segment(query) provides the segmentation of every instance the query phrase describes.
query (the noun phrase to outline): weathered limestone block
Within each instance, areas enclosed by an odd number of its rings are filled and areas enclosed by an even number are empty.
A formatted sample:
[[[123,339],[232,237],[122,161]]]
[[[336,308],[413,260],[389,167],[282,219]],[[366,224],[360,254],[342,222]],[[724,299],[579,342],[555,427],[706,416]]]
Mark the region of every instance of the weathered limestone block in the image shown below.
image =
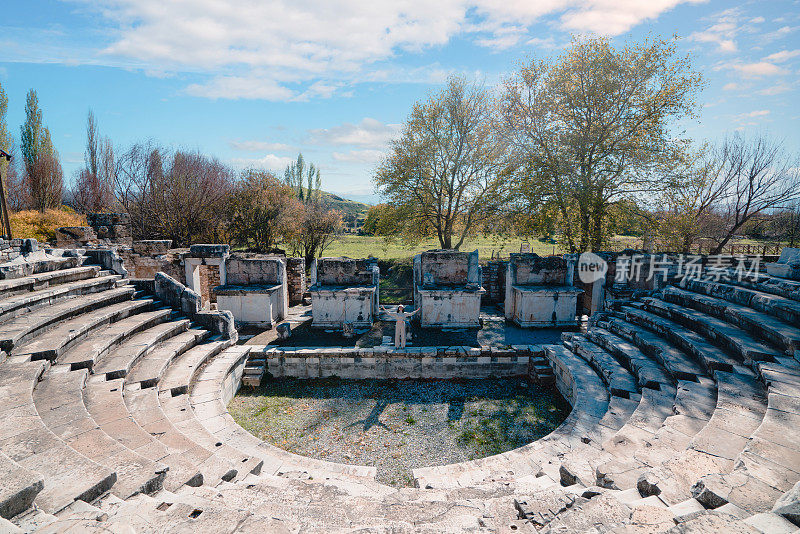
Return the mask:
[[[419,317],[421,326],[440,328],[476,328],[480,326],[479,316],[482,295],[486,293],[485,289],[481,286],[482,274],[477,250],[471,253],[449,250],[432,250],[416,255],[414,259],[414,305],[421,310]]]
[[[773,263],[765,263],[766,270],[768,275],[793,280],[800,280],[800,248],[796,248],[784,247],[777,262]]]
[[[236,330],[233,315],[229,312],[224,310],[214,311],[194,311],[199,309],[200,296],[194,291],[188,288],[173,278],[163,273],[157,273],[153,283],[156,297],[174,309],[180,309],[191,320],[195,321],[203,327],[216,334],[220,334],[224,339],[238,340],[238,334]]]
[[[230,253],[230,247],[226,244],[195,244],[190,246],[190,257],[199,258],[220,258],[228,256]]]
[[[344,329],[344,324],[349,324],[353,327],[370,327],[378,313],[379,305],[379,271],[376,258],[358,259],[340,257],[338,258],[321,258],[312,262],[309,291],[312,301],[312,326],[325,328]]]
[[[285,262],[280,258],[272,256],[244,256],[232,255],[225,260],[226,284],[214,288],[218,309],[230,311],[237,322],[268,327],[288,316],[288,288]]]
[[[142,255],[150,256],[167,254],[172,244],[172,240],[142,240],[133,242],[133,249],[134,253]]]
[[[80,248],[90,244],[94,244],[98,242],[97,236],[91,227],[61,227],[56,229],[56,246],[60,248]]]
[[[505,317],[524,327],[547,327],[576,325],[578,298],[584,291],[572,285],[571,264],[565,258],[553,256],[542,258],[535,254],[512,254],[507,267],[506,283]]]
[[[110,243],[117,244],[132,245],[132,240],[130,216],[126,213],[90,213],[86,215],[88,223],[92,228],[100,240],[106,240]]]
[[[797,482],[792,488],[781,496],[775,503],[772,509],[773,512],[781,515],[796,525],[800,527],[800,482]]]

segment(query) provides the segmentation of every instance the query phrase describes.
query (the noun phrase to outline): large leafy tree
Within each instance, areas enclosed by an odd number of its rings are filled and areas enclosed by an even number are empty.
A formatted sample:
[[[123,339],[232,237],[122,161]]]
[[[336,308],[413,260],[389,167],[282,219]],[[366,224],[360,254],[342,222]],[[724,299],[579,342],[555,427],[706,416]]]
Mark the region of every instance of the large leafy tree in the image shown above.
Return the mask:
[[[291,239],[299,229],[300,221],[303,212],[303,205],[296,197],[295,192],[291,187],[281,182],[269,172],[256,170],[247,170],[242,175],[235,187],[227,205],[227,228],[232,244],[255,249],[264,252],[274,249],[280,241]]]
[[[26,115],[25,123],[21,127],[21,150],[26,180],[30,191],[31,201],[34,208],[43,212],[47,209],[56,208],[61,204],[63,185],[63,174],[57,153],[52,143],[49,129],[43,125],[42,112],[40,108],[36,92],[32,88],[27,94],[25,111]]]
[[[391,224],[382,226],[412,241],[435,234],[442,248],[458,249],[469,234],[481,228],[497,216],[508,200],[507,180],[504,176],[505,145],[493,126],[495,107],[486,89],[461,77],[451,77],[443,90],[430,96],[426,101],[415,104],[399,138],[393,141],[390,154],[380,165],[375,175],[376,186],[388,201],[384,216],[390,217]]]
[[[502,117],[501,125],[512,148],[518,170],[517,179],[525,212],[536,214],[543,210],[558,216],[561,236],[571,251],[599,250],[607,240],[612,227],[610,217],[616,204],[622,201],[636,202],[669,185],[663,176],[681,154],[684,143],[672,135],[671,126],[676,120],[693,115],[696,106],[695,95],[702,85],[702,75],[692,70],[688,57],[678,57],[675,41],[649,41],[616,49],[607,38],[576,39],[562,56],[552,62],[532,60],[505,82],[501,99]]]

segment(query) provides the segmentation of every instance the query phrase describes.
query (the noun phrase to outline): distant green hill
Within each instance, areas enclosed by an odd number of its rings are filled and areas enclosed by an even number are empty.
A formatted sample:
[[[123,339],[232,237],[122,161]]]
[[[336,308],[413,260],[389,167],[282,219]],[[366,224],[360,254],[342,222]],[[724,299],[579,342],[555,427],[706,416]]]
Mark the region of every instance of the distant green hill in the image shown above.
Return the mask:
[[[331,208],[338,210],[342,213],[342,216],[350,215],[354,215],[357,217],[364,217],[369,209],[369,205],[360,202],[349,200],[328,192],[322,191],[321,192],[323,199]]]

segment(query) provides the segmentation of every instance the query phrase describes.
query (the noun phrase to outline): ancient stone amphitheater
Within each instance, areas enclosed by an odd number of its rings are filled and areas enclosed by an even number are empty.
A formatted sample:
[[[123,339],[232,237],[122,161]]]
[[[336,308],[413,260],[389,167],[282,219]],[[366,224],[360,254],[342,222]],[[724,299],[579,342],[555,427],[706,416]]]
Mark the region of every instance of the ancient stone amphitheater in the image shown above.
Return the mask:
[[[394,489],[375,482],[375,468],[335,464],[292,455],[256,439],[237,425],[225,409],[235,391],[251,347],[235,344],[236,335],[188,310],[182,301],[156,300],[152,285],[134,284],[78,254],[30,262],[14,277],[0,280],[0,455],[0,532],[185,532],[796,532],[800,523],[800,319],[800,282],[762,276],[738,282],[681,281],[645,297],[616,303],[614,309],[594,316],[586,332],[565,335],[561,346],[521,347],[546,361],[574,406],[567,420],[549,436],[510,452],[471,462],[414,470],[417,488]]]

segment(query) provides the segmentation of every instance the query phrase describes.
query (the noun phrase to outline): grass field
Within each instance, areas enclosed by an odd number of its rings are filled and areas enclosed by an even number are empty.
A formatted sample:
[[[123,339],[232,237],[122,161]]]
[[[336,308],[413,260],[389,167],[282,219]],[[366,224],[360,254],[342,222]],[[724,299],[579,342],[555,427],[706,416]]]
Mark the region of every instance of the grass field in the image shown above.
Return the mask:
[[[383,237],[369,236],[346,235],[340,237],[324,252],[323,256],[346,256],[357,258],[372,256],[382,259],[402,259],[409,258],[422,251],[439,248],[438,240],[432,239],[424,241],[414,246],[405,245],[399,241],[387,242]],[[498,252],[507,257],[510,252],[519,252],[522,240],[518,238],[502,238],[498,236],[485,237],[481,236],[466,240],[459,250],[470,252],[478,248],[481,258],[491,258],[493,251],[496,255]],[[530,243],[532,252],[542,255],[546,255],[564,252],[556,245],[544,243],[533,239]]]
[[[345,235],[337,238],[324,252],[323,256],[347,256],[353,258],[367,257],[371,255],[380,259],[393,260],[410,258],[419,252],[439,248],[438,239],[431,239],[421,242],[414,246],[409,246],[397,241],[386,241],[383,237],[371,236]],[[499,254],[507,258],[509,253],[520,252],[522,241],[520,237],[507,238],[496,236],[480,236],[466,240],[459,250],[470,252],[478,248],[481,259],[489,259],[494,255]],[[546,243],[536,239],[529,240],[531,251],[541,255],[561,254],[567,252],[558,245]],[[615,239],[615,248],[619,248],[620,244],[624,243],[628,246],[641,246],[641,240],[637,238],[618,236]]]

